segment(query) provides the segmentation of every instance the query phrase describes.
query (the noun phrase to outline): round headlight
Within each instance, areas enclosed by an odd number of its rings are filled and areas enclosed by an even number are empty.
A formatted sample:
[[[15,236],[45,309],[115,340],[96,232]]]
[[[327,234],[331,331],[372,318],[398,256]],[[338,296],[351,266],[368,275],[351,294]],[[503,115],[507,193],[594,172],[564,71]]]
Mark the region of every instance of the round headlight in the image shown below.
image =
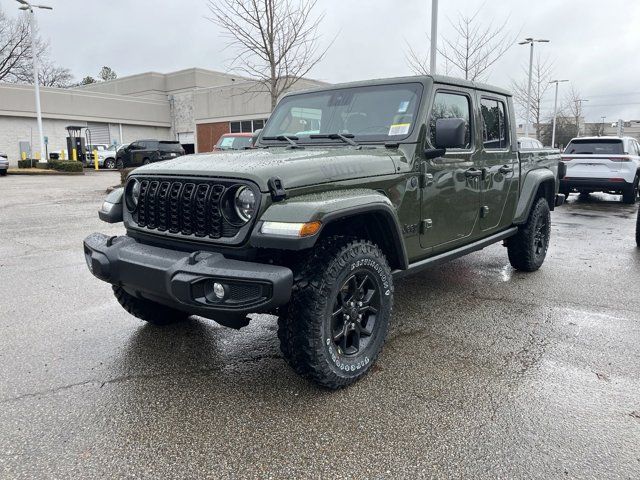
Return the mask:
[[[128,209],[131,211],[135,210],[138,204],[140,196],[141,184],[137,179],[133,179],[128,183],[125,194],[125,199]]]
[[[235,197],[235,211],[241,221],[247,222],[251,219],[255,212],[256,203],[256,199],[255,195],[251,189],[245,186],[241,186],[236,192]]]

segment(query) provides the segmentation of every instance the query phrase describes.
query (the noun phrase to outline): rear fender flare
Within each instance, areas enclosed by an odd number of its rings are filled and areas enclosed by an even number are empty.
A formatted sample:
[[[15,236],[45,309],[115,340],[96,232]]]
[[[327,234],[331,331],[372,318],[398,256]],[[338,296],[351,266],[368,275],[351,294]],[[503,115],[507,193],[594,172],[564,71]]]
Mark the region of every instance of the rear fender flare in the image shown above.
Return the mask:
[[[555,175],[553,171],[545,168],[541,168],[529,172],[526,176],[522,186],[518,203],[516,209],[514,220],[514,224],[524,224],[527,220],[537,194],[538,190],[543,183],[548,182],[552,183],[553,187],[553,196],[555,197],[558,183]],[[555,205],[554,199],[550,199],[550,207],[552,210]]]

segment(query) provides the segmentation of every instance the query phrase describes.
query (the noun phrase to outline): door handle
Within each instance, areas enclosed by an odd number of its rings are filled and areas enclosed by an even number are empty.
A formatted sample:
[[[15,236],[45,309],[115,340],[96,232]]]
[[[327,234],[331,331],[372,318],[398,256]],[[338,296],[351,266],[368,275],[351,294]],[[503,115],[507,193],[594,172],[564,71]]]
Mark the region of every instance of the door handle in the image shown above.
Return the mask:
[[[514,168],[509,165],[504,165],[498,169],[499,173],[503,174],[512,173]]]
[[[474,178],[482,176],[482,170],[477,169],[472,167],[464,172],[465,176],[469,178]]]

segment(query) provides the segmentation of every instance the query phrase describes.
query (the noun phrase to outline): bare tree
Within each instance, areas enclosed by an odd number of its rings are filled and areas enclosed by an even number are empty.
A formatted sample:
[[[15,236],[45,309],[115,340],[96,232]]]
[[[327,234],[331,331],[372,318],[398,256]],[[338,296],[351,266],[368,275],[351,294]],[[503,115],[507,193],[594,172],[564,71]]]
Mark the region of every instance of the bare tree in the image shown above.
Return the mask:
[[[270,94],[272,110],[274,108],[280,95],[292,87],[300,78],[305,76],[323,57],[328,49],[319,50],[317,28],[324,15],[313,16],[317,0],[207,0],[212,15],[209,19],[223,29],[230,40],[229,46],[238,52],[230,67],[257,80]]]
[[[567,115],[572,118],[575,126],[576,136],[580,136],[580,124],[584,117],[583,106],[582,104],[584,100],[578,90],[572,85],[566,95],[564,105],[562,109],[567,112]]]
[[[31,60],[31,46],[28,21],[23,17],[16,20],[10,20],[0,9],[0,81],[14,83],[21,80],[20,76],[25,69],[27,65]]]
[[[550,86],[549,82],[553,72],[553,62],[546,58],[543,59],[538,55],[532,67],[532,78],[531,99],[530,114],[535,125],[536,129],[536,139],[541,140],[540,125],[544,115],[542,104],[543,99]],[[528,66],[522,68],[524,79],[520,81],[511,80],[511,85],[514,101],[519,109],[519,114],[523,119],[526,115],[528,98]],[[524,120],[529,121],[529,119]]]
[[[456,21],[448,20],[454,32],[454,37],[443,37],[438,52],[445,62],[445,72],[453,71],[468,80],[480,80],[486,76],[490,67],[502,57],[515,43],[518,34],[512,35],[507,28],[509,18],[497,26],[490,23],[486,24],[479,19],[479,14],[483,6],[470,15],[460,12]],[[429,74],[428,56],[422,57],[410,47],[407,57],[410,68],[417,74]]]
[[[70,70],[67,68],[57,66],[48,60],[40,64],[39,74],[40,84],[45,87],[69,88],[73,83],[73,76]]]

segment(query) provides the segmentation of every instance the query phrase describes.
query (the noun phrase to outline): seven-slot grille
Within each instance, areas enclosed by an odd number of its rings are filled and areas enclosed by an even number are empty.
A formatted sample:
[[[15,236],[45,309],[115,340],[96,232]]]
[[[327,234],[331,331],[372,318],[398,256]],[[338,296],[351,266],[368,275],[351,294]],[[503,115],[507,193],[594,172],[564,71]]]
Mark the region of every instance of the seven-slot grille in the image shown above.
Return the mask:
[[[196,237],[216,239],[235,237],[241,228],[228,222],[222,214],[221,203],[224,192],[233,185],[227,185],[221,182],[178,179],[149,178],[140,180],[140,195],[137,208],[133,215],[133,219],[139,227],[157,231]]]

